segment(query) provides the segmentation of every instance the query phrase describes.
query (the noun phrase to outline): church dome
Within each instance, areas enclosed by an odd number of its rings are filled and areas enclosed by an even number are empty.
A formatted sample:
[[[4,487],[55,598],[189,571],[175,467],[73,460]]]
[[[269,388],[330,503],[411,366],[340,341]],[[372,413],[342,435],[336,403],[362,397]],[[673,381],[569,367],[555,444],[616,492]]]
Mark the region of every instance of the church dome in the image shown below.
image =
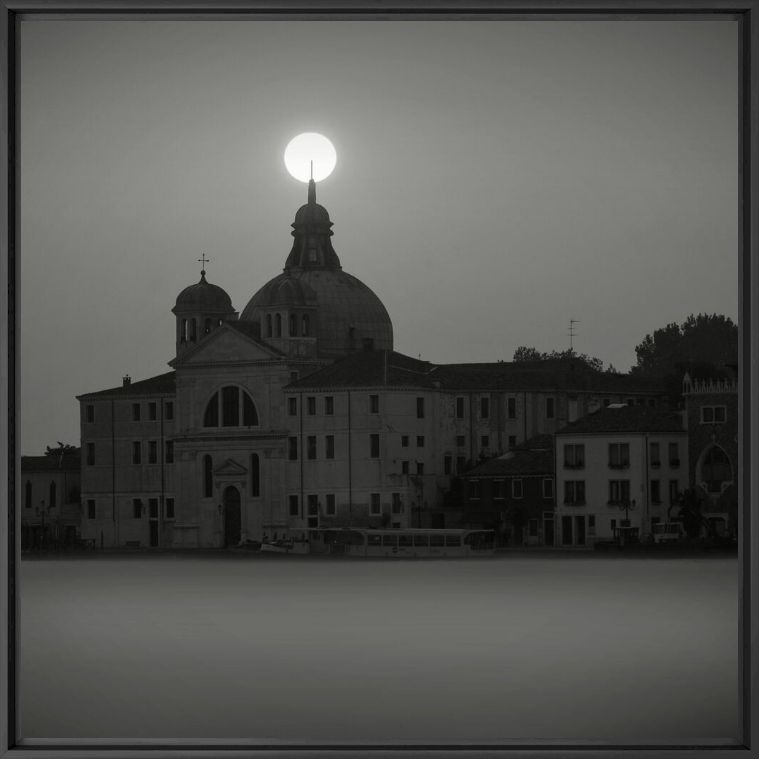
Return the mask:
[[[361,348],[368,342],[377,350],[393,350],[393,332],[391,320],[383,304],[373,291],[357,278],[343,271],[330,239],[332,235],[332,223],[325,208],[315,203],[315,185],[312,179],[309,183],[308,203],[298,209],[293,226],[294,243],[286,262],[284,272],[267,283],[255,293],[241,314],[241,320],[261,324],[264,313],[273,307],[292,308],[315,307],[314,335],[317,339],[317,356],[327,358],[338,358]]]
[[[201,271],[201,281],[184,289],[178,295],[175,306],[172,310],[175,313],[181,312],[204,313],[221,313],[225,314],[234,311],[230,297],[224,289],[208,282],[205,277],[205,271]]]

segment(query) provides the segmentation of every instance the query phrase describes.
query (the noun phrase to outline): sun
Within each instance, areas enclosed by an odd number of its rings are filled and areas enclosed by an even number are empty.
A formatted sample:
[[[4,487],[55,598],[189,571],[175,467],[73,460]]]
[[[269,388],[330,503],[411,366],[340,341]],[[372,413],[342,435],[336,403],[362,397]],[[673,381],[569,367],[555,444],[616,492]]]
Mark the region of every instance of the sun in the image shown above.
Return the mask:
[[[319,133],[307,132],[294,137],[288,144],[284,153],[284,162],[289,173],[296,179],[306,183],[312,178],[316,181],[321,181],[330,175],[336,164],[336,151],[331,141]]]

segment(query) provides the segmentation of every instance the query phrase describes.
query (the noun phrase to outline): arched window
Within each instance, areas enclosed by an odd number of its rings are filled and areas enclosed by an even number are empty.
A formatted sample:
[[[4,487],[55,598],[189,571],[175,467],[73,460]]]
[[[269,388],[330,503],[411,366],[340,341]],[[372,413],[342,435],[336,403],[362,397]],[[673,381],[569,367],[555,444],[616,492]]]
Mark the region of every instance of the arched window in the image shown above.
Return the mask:
[[[188,326],[187,319],[181,319],[180,340],[182,342],[186,342],[188,334]]]
[[[251,486],[251,496],[256,497],[260,497],[260,463],[258,454],[254,453],[251,456],[250,466]]]
[[[209,401],[204,414],[204,427],[221,427],[257,426],[259,422],[256,408],[254,402],[247,392],[236,386],[226,386],[214,394]]]
[[[309,336],[309,317],[306,313],[302,317],[302,327],[301,331],[303,336]]]
[[[280,314],[276,314],[275,319],[275,337],[281,337],[282,333],[282,318]]]
[[[49,507],[54,507],[57,505],[56,500],[57,493],[57,489],[55,481],[51,481],[49,488]]]
[[[290,314],[289,319],[289,337],[293,337],[297,335],[297,318],[295,314]]]
[[[205,319],[204,328],[204,334],[209,334],[212,328],[212,321],[209,317]]]
[[[32,504],[32,485],[31,481],[27,480],[25,487],[25,508],[31,508]]]
[[[189,338],[190,342],[195,342],[197,338],[197,323],[195,318],[190,320],[189,327]]]
[[[212,497],[213,493],[213,461],[211,455],[205,455],[203,458],[203,497]]]
[[[707,492],[719,494],[723,489],[723,484],[732,481],[732,469],[729,458],[725,452],[721,447],[714,445],[706,451],[701,464],[700,481],[705,485]]]
[[[267,337],[271,337],[272,335],[272,315],[267,313],[266,318],[266,333]]]

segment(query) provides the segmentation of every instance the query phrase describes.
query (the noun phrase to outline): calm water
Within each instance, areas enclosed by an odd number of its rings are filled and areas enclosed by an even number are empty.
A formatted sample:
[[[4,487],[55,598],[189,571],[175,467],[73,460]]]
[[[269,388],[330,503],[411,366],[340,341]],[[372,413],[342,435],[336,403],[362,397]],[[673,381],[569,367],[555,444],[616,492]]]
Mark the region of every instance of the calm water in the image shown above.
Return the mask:
[[[339,560],[276,556],[204,557],[174,556],[37,560],[22,562],[21,609],[21,732],[24,737],[119,737],[252,738],[316,742],[430,741],[443,743],[553,740],[623,742],[677,742],[737,737],[737,561],[733,558],[659,559],[521,554],[482,559],[443,561]]]

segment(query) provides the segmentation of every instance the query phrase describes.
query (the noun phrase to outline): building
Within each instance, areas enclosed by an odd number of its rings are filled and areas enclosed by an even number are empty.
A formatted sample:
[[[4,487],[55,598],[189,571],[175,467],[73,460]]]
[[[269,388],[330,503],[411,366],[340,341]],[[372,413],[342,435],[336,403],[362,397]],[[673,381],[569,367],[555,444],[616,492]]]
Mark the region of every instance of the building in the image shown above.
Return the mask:
[[[688,457],[691,475],[690,484],[701,504],[701,514],[704,520],[703,535],[724,536],[737,535],[738,504],[738,485],[736,475],[738,468],[738,385],[733,375],[718,379],[697,380],[686,374],[683,381],[683,395],[689,432]]]
[[[55,450],[44,456],[21,456],[22,503],[21,512],[21,540],[22,550],[74,546],[79,538],[81,519],[80,494],[80,448]]]
[[[591,547],[595,542],[644,537],[651,534],[655,523],[668,521],[681,495],[689,485],[688,438],[682,413],[665,409],[613,404],[565,426],[556,435],[557,542],[562,546]]]
[[[533,545],[553,546],[555,541],[554,520],[555,498],[555,471],[554,436],[545,434],[530,439],[501,455],[490,459],[467,471],[461,478],[460,498],[454,498],[452,506],[460,509],[462,523],[496,531],[499,545]]]
[[[170,373],[78,396],[81,408],[83,536],[101,545],[200,547],[230,546],[328,526],[446,526],[445,497],[452,479],[485,458],[503,453],[535,435],[549,433],[603,405],[623,401],[647,406],[660,403],[665,393],[658,383],[594,370],[580,361],[438,365],[393,352],[393,327],[383,303],[367,286],[343,270],[332,244],[332,223],[325,208],[316,203],[315,183],[309,182],[307,202],[295,214],[292,245],[283,272],[262,286],[239,313],[222,287],[209,282],[203,269],[200,280],[181,291],[172,308],[177,328]]]

